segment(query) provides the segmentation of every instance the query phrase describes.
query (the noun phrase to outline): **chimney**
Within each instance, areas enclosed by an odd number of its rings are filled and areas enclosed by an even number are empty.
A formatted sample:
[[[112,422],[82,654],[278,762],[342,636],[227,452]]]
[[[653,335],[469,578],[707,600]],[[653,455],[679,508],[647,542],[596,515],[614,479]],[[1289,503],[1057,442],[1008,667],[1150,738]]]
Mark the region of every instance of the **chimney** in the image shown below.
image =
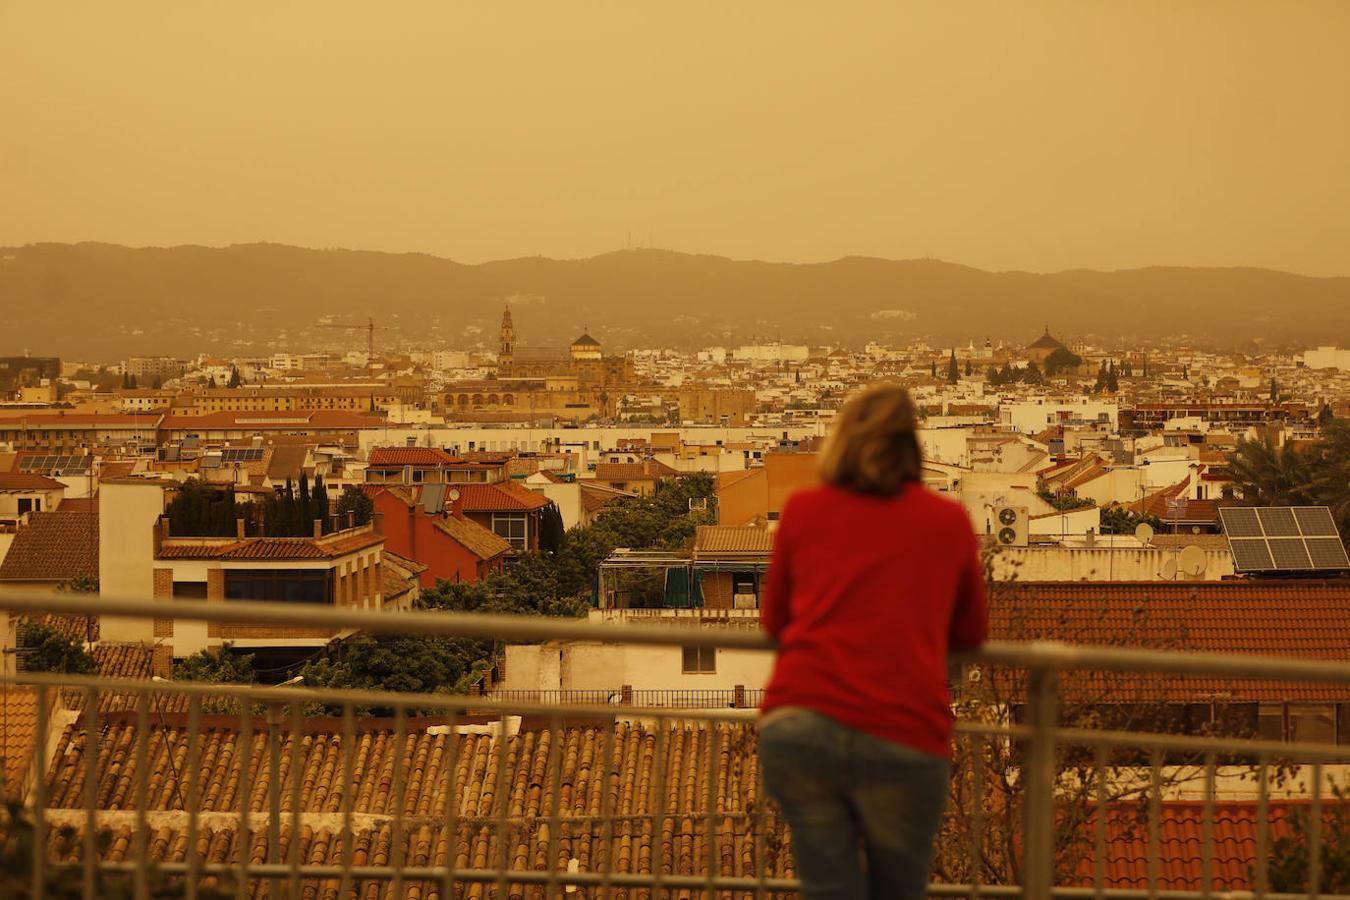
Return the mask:
[[[313,520],[313,537],[317,539],[323,536],[323,521],[320,517]]]
[[[246,537],[245,518],[236,518],[236,534],[237,538],[242,539]]]
[[[161,540],[166,539],[170,537],[170,521],[167,516],[161,516],[160,520],[160,536]]]
[[[384,535],[384,514],[380,512],[373,513],[371,522],[375,534]]]
[[[1089,548],[1095,547],[1096,541],[1096,534],[1094,528],[1089,527],[1086,531],[1085,536],[1085,546]]]
[[[457,489],[452,489],[450,496],[451,500],[450,506],[452,515],[460,519],[464,519],[463,500],[461,491]]]

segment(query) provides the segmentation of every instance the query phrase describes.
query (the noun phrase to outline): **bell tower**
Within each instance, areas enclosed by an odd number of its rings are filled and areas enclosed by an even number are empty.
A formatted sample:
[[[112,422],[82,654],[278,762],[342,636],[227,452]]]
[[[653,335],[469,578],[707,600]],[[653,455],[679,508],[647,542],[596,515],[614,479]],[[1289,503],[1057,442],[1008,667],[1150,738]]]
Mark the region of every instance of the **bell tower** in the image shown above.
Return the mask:
[[[513,364],[515,337],[511,313],[508,306],[504,309],[500,329],[500,340],[497,369],[499,374],[510,374]]]

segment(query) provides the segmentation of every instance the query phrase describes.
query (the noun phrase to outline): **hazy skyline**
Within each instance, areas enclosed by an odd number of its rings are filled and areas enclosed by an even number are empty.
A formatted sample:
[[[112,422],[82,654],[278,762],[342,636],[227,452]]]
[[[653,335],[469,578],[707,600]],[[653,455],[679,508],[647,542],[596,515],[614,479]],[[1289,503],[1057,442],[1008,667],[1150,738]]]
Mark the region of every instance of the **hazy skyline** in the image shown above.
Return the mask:
[[[583,257],[635,243],[745,258],[811,262],[846,255],[940,258],[988,269],[1120,268],[1148,265],[1252,265],[1319,275],[1350,275],[1350,54],[1350,4],[1339,2],[805,4],[554,4],[522,1],[507,5],[302,3],[213,6],[73,3],[0,6],[0,244],[97,240],[135,245],[222,244],[258,241],[430,253],[468,262],[531,255]]]

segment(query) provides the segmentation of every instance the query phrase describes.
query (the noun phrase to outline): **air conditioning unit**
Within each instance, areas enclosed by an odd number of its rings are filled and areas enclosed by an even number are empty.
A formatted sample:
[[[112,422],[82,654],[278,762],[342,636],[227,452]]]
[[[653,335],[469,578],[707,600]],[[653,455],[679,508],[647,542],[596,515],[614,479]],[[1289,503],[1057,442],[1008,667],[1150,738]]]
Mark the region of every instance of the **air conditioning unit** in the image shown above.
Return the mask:
[[[994,512],[993,533],[999,545],[1006,546],[1024,547],[1028,545],[1029,533],[1028,509],[1024,507],[997,507]]]

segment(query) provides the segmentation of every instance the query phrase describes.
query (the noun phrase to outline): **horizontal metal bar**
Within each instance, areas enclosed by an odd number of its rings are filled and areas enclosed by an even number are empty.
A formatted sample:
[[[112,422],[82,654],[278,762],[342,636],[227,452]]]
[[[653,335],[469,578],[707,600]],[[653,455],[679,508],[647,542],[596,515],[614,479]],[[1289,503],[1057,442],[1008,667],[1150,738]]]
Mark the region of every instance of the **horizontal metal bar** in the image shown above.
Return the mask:
[[[594,886],[607,882],[616,887],[650,887],[656,885],[656,877],[651,874],[582,872],[507,869],[507,883]],[[1054,887],[1049,896],[1061,900],[1088,900],[1099,896],[1108,900],[1144,900],[1149,897],[1164,900],[1198,900],[1220,896],[1227,900],[1256,900],[1258,895],[1249,891],[1204,892],[1200,891]],[[752,891],[762,884],[765,890],[775,893],[800,891],[800,883],[791,879],[732,876],[706,876],[667,874],[660,877],[661,886],[672,888],[712,888],[717,890]],[[959,897],[1022,898],[1022,887],[1013,885],[985,885],[929,884],[926,893],[931,897]],[[337,879],[344,873],[342,866],[326,864],[302,864],[297,870],[304,879]],[[395,879],[395,869],[387,866],[354,866],[349,870],[353,879],[386,881]],[[502,871],[495,869],[455,869],[455,880],[473,883],[495,882],[501,878]],[[447,873],[446,867],[403,867],[400,872],[405,880],[422,881],[443,880]],[[262,878],[289,875],[293,870],[285,864],[257,864],[249,867],[250,876]],[[229,875],[235,873],[236,866],[220,863],[203,863],[199,870],[202,875]],[[104,871],[130,873],[145,864],[136,862],[104,862],[98,867]],[[163,862],[154,864],[155,870],[167,875],[184,875],[188,869],[186,863]],[[1261,900],[1309,900],[1309,894],[1264,893]],[[1350,894],[1320,894],[1317,900],[1350,900]],[[53,868],[78,869],[80,862],[52,863]]]
[[[1212,752],[1266,753],[1274,758],[1290,760],[1322,760],[1342,758],[1350,759],[1350,745],[1287,742],[1217,737],[1199,737],[1149,732],[1134,732],[1065,728],[1054,728],[1054,733],[1058,744],[1115,747],[1129,747],[1199,753]]]
[[[501,869],[460,869],[454,871],[455,880],[480,883],[500,881],[504,870],[508,883],[589,886],[607,883],[617,887],[648,887],[655,883],[653,875],[633,873],[573,872],[545,870]],[[446,867],[407,866],[397,869],[391,866],[352,866],[349,871],[353,879],[392,880],[398,877],[411,881],[444,879],[447,873]],[[662,876],[662,885],[677,888],[708,888],[740,891],[753,890],[762,882],[752,877],[728,876],[676,875]],[[328,864],[301,864],[298,868],[279,863],[258,863],[248,867],[249,876],[261,878],[288,876],[296,870],[303,879],[336,879],[342,877],[343,866]],[[226,875],[235,873],[238,866],[226,863],[202,863],[198,869],[202,875]],[[800,891],[798,880],[766,879],[764,883],[768,890],[779,893]],[[104,871],[131,872],[144,867],[144,862],[103,862],[98,867]],[[154,864],[156,871],[170,875],[186,874],[187,864],[178,862],[160,862]],[[53,868],[80,868],[81,862],[61,862],[51,864]]]
[[[313,604],[243,601],[155,600],[117,598],[100,595],[54,594],[0,591],[0,608],[15,612],[82,616],[93,615],[151,619],[168,615],[175,619],[230,624],[315,627],[399,635],[411,634],[528,642],[565,640],[672,646],[698,646],[767,651],[773,649],[773,641],[758,629],[716,629],[692,623],[675,627],[625,624],[598,625],[579,620],[536,616],[518,616],[428,611],[383,611],[336,608]]]
[[[234,624],[317,627],[385,634],[415,634],[528,642],[564,640],[666,646],[695,646],[767,651],[775,647],[768,635],[756,629],[698,625],[598,624],[577,620],[529,616],[508,616],[422,610],[392,612],[326,607],[313,604],[174,600],[171,607],[164,601],[90,595],[0,591],[0,607],[13,612],[116,616],[151,619],[163,616],[170,608],[174,619]],[[955,655],[960,661],[1034,670],[1088,670],[1340,683],[1350,683],[1350,661],[1281,658],[1257,655],[1158,651],[1040,641],[1024,642],[991,641],[977,651]]]
[[[477,696],[318,688],[297,686],[283,687],[236,684],[172,681],[157,682],[145,679],[109,679],[95,676],[43,673],[19,673],[0,677],[0,683],[46,686],[55,688],[97,687],[101,693],[117,692],[196,696],[233,699],[249,702],[290,702],[296,700],[334,705],[349,703],[355,706],[401,708],[408,711],[423,709],[441,710],[446,713],[468,709],[502,715],[551,716],[561,708],[555,704],[489,699]],[[568,705],[562,709],[568,718],[649,718],[657,720],[699,720],[733,722],[752,721],[757,715],[757,710],[724,708],[696,709],[610,705]]]

